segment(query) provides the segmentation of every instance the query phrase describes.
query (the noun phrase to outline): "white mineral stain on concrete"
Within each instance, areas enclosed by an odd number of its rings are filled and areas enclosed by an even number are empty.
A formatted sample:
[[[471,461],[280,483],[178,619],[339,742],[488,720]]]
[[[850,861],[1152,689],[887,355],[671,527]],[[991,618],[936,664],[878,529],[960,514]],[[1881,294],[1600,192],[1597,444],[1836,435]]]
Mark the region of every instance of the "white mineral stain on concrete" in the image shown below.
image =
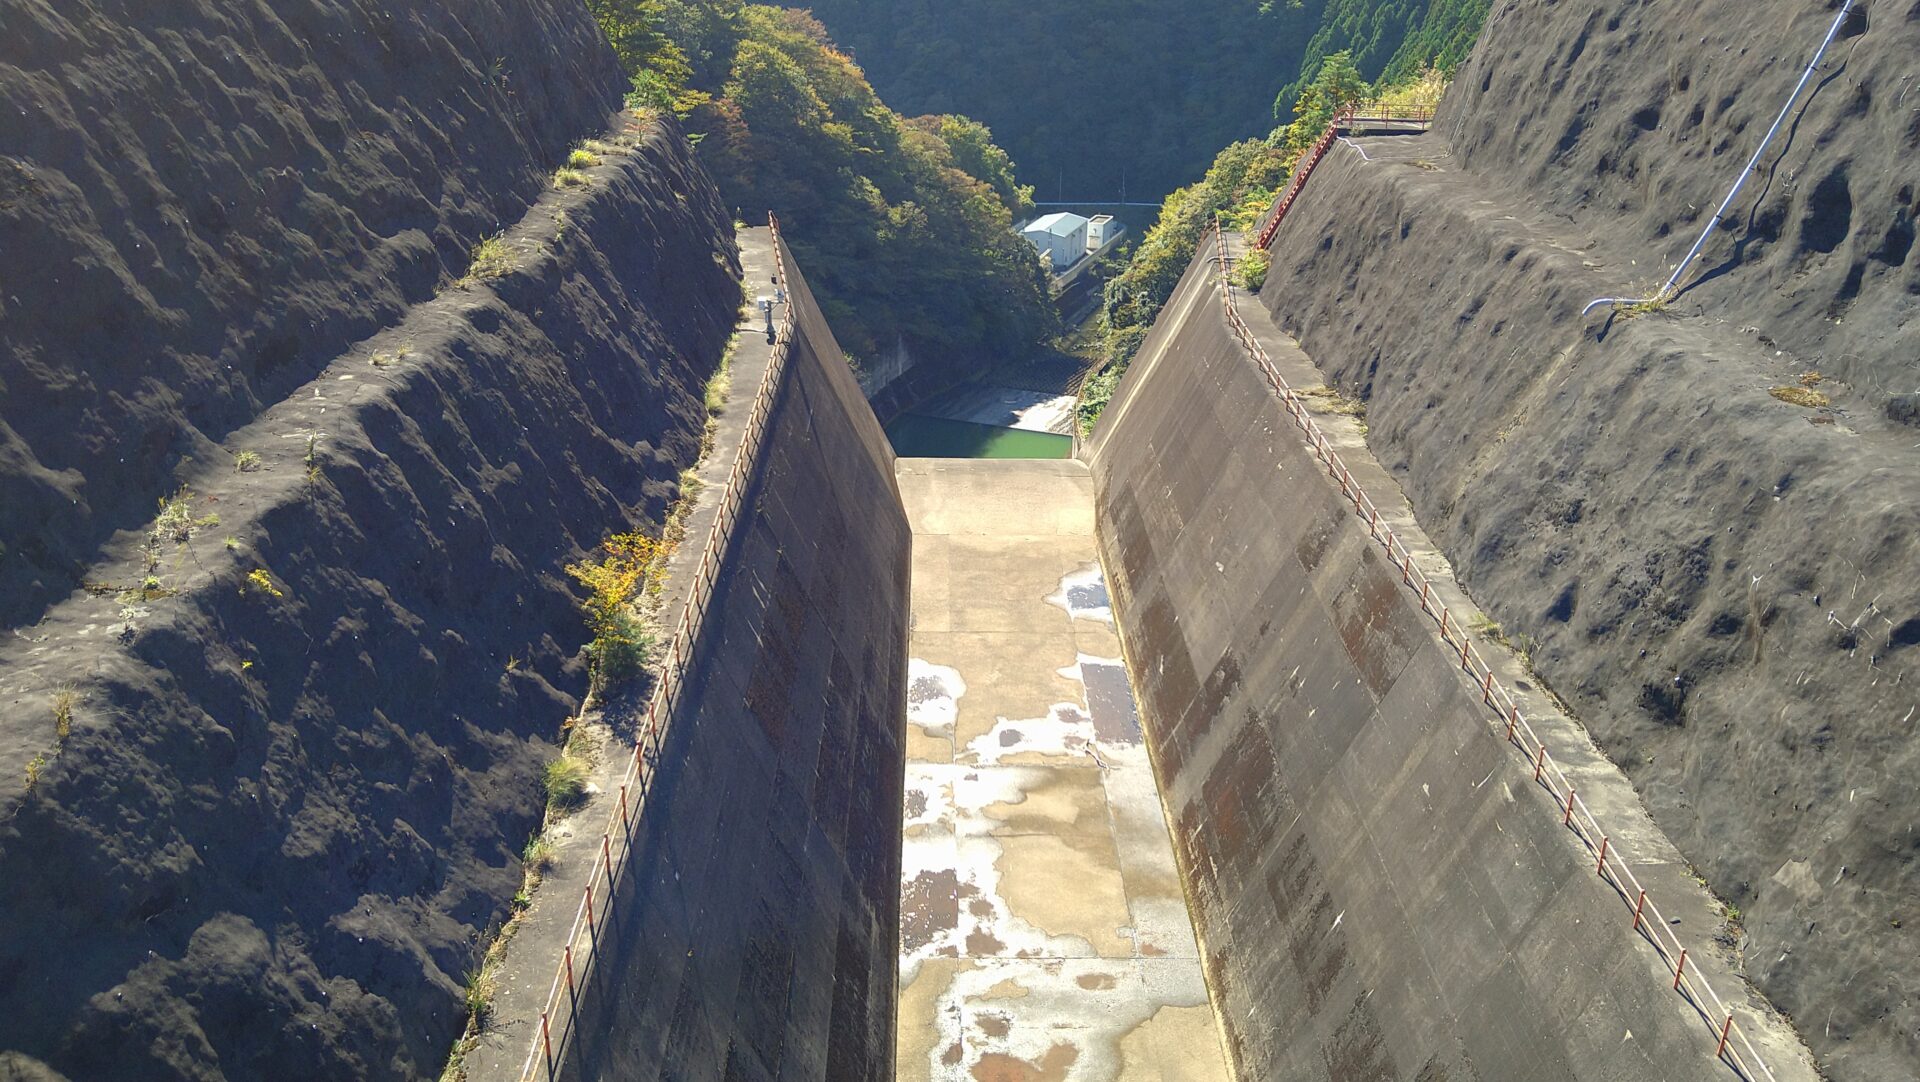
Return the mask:
[[[1227,1073],[1150,763],[1121,662],[1092,532],[1090,479],[1079,463],[902,460],[898,476],[916,532],[904,866],[899,1078],[945,1082],[1163,1080],[1225,1082]]]

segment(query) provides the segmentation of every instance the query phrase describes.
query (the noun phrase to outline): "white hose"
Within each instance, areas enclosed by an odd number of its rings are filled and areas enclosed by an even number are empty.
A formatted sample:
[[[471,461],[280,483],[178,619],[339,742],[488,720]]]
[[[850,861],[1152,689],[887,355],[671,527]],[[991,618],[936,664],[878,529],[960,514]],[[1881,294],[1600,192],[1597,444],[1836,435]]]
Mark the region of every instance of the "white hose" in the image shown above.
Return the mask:
[[[1858,0],[1846,0],[1822,42],[1791,93],[1776,120],[1689,252],[1660,291],[1650,298],[1598,298],[1589,303],[1582,311],[1583,317],[1602,305],[1618,307],[1660,303],[1671,299],[1684,275],[1700,254],[1707,241],[1741,191],[1784,122]]]

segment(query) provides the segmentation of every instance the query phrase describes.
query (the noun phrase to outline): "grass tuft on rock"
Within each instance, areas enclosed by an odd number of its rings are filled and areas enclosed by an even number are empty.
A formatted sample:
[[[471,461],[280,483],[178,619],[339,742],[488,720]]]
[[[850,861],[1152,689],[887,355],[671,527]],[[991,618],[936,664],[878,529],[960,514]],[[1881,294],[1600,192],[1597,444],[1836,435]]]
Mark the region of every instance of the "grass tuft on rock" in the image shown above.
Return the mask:
[[[468,274],[456,284],[466,285],[502,277],[512,270],[512,254],[500,233],[481,240],[474,248]]]
[[[568,754],[564,754],[548,762],[543,771],[542,782],[550,809],[561,810],[575,806],[584,796],[589,778],[589,766],[580,759]]]
[[[1776,399],[1794,405],[1812,409],[1816,409],[1830,406],[1832,400],[1828,395],[1809,386],[1778,386],[1770,389],[1769,394]]]

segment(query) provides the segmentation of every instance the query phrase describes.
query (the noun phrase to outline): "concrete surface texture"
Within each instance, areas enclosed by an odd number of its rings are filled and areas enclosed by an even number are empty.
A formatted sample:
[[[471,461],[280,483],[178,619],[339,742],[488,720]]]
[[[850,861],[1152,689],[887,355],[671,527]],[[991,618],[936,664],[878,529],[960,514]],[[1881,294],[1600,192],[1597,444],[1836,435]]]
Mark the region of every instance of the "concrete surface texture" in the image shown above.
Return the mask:
[[[567,1031],[555,1079],[882,1082],[892,1078],[899,854],[910,535],[893,479],[891,451],[798,273],[787,283],[800,325],[688,681],[689,692],[672,721],[631,863],[616,889],[596,961],[582,978],[578,1022]],[[497,1040],[469,1060],[471,1079],[515,1079],[538,1020],[535,1012],[499,1010]],[[591,825],[587,852],[566,855],[538,902],[570,919],[607,810],[588,808],[577,819]],[[742,334],[734,402],[722,419],[744,412],[767,352],[763,338]],[[764,282],[770,259],[764,231],[748,231],[741,243],[748,283]],[[534,978],[542,999],[559,953],[553,948],[511,981]],[[679,574],[668,586],[667,612],[688,580]],[[730,462],[709,461],[714,492]],[[609,758],[630,752],[632,742],[615,740]]]
[[[1663,828],[1741,919],[1759,987],[1796,1020],[1836,1082],[1907,1082],[1920,1077],[1920,862],[1914,859],[1920,704],[1920,253],[1915,237],[1920,2],[1859,4],[1694,269],[1683,294],[1658,313],[1580,316],[1590,299],[1656,290],[1706,226],[1840,10],[1835,3],[1655,0],[1643,3],[1498,3],[1431,136],[1359,140],[1328,155],[1275,240],[1264,300],[1345,393],[1365,403],[1371,442],[1397,474],[1466,583],[1509,634],[1531,639],[1536,666],[1631,777]]]
[[[1313,458],[1240,345],[1227,333],[1214,278],[1202,262],[1191,270],[1122,385],[1091,445],[1102,551],[1139,693],[1144,728],[1159,775],[1236,1076],[1263,1079],[1662,1079],[1736,1077],[1716,1056],[1711,1021],[1671,989],[1671,974],[1631,929],[1631,915],[1504,743],[1433,627]],[[1683,863],[1642,814],[1619,773],[1565,725],[1566,756],[1578,755],[1581,794],[1630,827],[1621,838],[1687,936],[1748,1030],[1775,1040],[1762,1003],[1728,974],[1733,940],[1705,891],[1682,889]],[[1779,1079],[1813,1077],[1789,1033],[1767,1060]],[[1437,574],[1444,562],[1423,545],[1415,557]]]
[[[898,1077],[905,1081],[1225,1080],[1229,1077],[1158,795],[1114,629],[1094,540],[1092,478],[1082,462],[907,459],[899,462],[899,484],[914,531],[912,660],[909,686]]]

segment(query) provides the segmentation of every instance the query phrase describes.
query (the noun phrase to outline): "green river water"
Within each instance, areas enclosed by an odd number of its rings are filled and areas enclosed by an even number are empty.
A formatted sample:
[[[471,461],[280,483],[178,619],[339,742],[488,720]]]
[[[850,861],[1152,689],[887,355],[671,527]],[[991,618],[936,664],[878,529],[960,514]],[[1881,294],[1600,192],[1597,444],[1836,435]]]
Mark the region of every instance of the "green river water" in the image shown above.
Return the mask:
[[[936,458],[1064,459],[1072,456],[1072,440],[1070,436],[977,424],[905,413],[885,427],[897,455],[901,457]]]

